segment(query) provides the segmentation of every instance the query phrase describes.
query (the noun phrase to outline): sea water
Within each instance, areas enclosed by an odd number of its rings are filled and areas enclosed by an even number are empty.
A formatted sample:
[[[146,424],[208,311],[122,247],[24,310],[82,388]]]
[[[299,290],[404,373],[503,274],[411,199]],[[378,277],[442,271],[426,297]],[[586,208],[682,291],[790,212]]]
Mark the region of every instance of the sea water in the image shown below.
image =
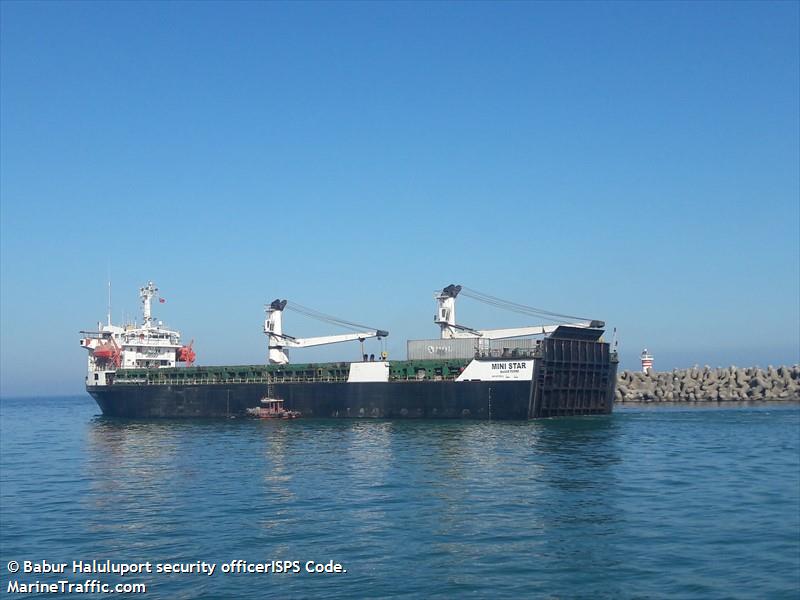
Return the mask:
[[[797,598],[800,593],[800,407],[793,405],[673,407],[618,407],[612,416],[552,419],[530,422],[331,420],[262,421],[254,420],[127,421],[104,418],[90,397],[3,399],[0,407],[0,594],[7,595],[10,584],[144,584],[147,592],[123,596],[146,598],[336,597],[479,598]],[[64,565],[63,572],[43,571],[43,564]],[[39,589],[29,597],[56,597]],[[96,567],[74,571],[75,562]]]

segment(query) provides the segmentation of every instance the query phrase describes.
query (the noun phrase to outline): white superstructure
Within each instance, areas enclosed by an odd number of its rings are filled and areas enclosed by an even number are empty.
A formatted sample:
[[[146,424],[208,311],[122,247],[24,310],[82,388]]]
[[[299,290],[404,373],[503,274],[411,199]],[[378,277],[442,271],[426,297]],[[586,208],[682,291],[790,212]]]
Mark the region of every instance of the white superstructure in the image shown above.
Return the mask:
[[[97,331],[82,331],[83,337],[80,341],[81,346],[88,350],[88,371],[86,382],[88,386],[111,384],[113,373],[119,368],[164,368],[175,367],[178,362],[183,362],[189,365],[194,361],[195,354],[190,345],[184,347],[180,341],[180,332],[163,327],[162,321],[156,320],[152,315],[152,300],[158,296],[158,289],[152,281],[140,289],[142,304],[143,320],[141,325],[129,324],[122,326],[112,325],[110,315],[107,324],[98,323]],[[165,301],[159,297],[160,303]]]

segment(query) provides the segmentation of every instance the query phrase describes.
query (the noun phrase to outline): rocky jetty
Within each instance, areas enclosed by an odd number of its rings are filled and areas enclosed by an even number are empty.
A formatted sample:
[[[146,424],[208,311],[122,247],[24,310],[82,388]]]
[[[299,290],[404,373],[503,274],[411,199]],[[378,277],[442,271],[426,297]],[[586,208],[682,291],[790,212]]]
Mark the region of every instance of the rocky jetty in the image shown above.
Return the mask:
[[[800,364],[791,367],[783,366],[776,368],[769,366],[766,370],[758,367],[744,368],[731,367],[713,369],[707,366],[666,372],[643,372],[625,371],[619,374],[615,402],[720,402],[729,401],[800,400]]]

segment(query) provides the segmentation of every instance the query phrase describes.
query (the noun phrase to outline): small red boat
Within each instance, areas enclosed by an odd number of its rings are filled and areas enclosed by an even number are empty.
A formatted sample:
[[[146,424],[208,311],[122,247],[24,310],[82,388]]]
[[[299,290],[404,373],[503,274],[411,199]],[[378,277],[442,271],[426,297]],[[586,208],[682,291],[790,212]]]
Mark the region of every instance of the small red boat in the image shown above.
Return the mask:
[[[258,418],[271,419],[295,419],[301,416],[300,412],[285,409],[283,405],[283,399],[264,398],[261,400],[262,406],[247,409],[248,414]]]

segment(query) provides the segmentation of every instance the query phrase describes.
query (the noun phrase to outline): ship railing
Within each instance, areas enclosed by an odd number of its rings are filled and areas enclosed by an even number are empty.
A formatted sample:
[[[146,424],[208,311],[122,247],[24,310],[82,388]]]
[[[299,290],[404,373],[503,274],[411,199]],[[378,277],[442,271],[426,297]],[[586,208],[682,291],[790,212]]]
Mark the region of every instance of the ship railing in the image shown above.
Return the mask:
[[[224,384],[253,384],[308,383],[343,383],[347,382],[347,377],[323,376],[288,376],[282,378],[258,377],[230,378],[183,378],[179,379],[161,378],[150,379],[144,378],[117,378],[114,383],[130,385],[201,385]],[[457,378],[458,374],[448,375],[428,375],[422,378],[411,375],[404,377],[390,377],[390,381],[397,382],[444,381],[452,381]]]
[[[263,383],[267,384],[282,383],[325,382],[346,382],[348,377],[322,376],[288,376],[283,378],[260,377],[208,378],[155,378],[151,379],[145,378],[118,378],[115,383],[124,384],[147,385],[202,385],[239,383],[243,384],[256,383]]]
[[[161,378],[150,379],[144,378],[118,378],[116,382],[122,384],[151,385],[202,385],[232,383],[270,383],[271,379],[264,377],[247,377],[245,378],[179,378],[181,379]]]
[[[419,382],[442,381],[455,381],[459,374],[437,375],[433,375],[427,375],[423,377],[419,377],[411,375],[405,376],[390,377],[390,381],[395,382]]]
[[[523,359],[538,358],[540,355],[536,349],[513,349],[509,350],[499,349],[491,349],[493,350],[476,352],[475,357],[477,359]]]
[[[347,382],[348,378],[347,376],[326,376],[285,376],[278,378],[271,378],[269,382],[272,383],[288,383],[317,382],[326,382],[330,383],[337,382]]]

